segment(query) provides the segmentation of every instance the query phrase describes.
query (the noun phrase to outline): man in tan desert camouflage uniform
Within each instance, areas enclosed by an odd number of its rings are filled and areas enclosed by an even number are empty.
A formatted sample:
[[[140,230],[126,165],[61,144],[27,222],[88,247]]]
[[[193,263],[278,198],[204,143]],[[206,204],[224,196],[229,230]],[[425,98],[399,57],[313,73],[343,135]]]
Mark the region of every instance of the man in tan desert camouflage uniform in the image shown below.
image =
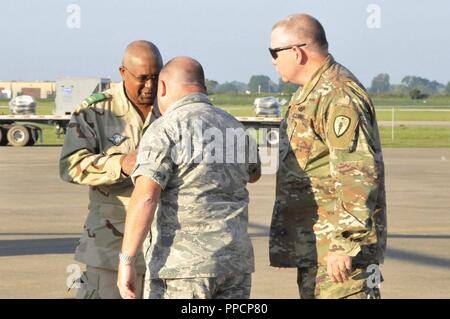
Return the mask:
[[[298,285],[301,298],[379,298],[378,283],[382,280],[377,266],[383,261],[386,244],[386,214],[383,159],[374,107],[365,89],[350,72],[334,60],[328,52],[328,45],[322,25],[312,17],[301,13],[284,18],[273,26],[271,37],[271,49],[272,61],[284,81],[294,83],[301,86],[292,98],[281,128],[280,155],[280,165],[277,174],[276,199],[272,220],[270,236],[270,255],[271,267],[298,267]]]
[[[178,57],[167,63],[161,71],[158,87],[158,104],[163,114],[144,135],[139,150],[137,164],[132,176],[136,186],[133,192],[128,209],[119,272],[118,286],[123,298],[135,298],[135,274],[134,261],[152,221],[156,207],[159,201],[157,216],[154,225],[156,229],[148,255],[148,288],[150,298],[249,298],[251,285],[251,274],[254,270],[253,248],[248,233],[248,194],[246,184],[257,180],[261,174],[255,140],[245,140],[245,128],[233,116],[213,106],[207,97],[203,70],[199,62],[187,57]],[[235,142],[235,136],[243,143]]]
[[[60,159],[60,175],[63,180],[73,183],[89,185],[89,213],[84,226],[84,230],[75,254],[75,259],[86,264],[86,269],[81,278],[77,298],[121,298],[116,285],[118,261],[123,236],[126,211],[133,187],[130,175],[136,159],[136,149],[146,128],[157,118],[159,111],[153,108],[156,95],[158,76],[163,63],[158,49],[153,43],[146,41],[135,41],[128,45],[125,52],[122,65],[119,69],[123,81],[118,89],[95,94],[85,100],[74,112],[68,126]],[[145,265],[143,257],[140,253],[137,264],[137,270],[140,280],[138,295],[141,294]]]

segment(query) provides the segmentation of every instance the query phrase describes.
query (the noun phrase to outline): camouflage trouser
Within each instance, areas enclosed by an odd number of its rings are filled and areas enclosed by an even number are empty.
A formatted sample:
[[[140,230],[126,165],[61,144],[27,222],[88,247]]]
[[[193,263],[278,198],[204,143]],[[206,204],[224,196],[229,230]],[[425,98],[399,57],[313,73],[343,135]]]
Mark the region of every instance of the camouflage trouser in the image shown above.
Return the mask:
[[[121,298],[117,284],[117,271],[87,266],[85,271],[82,275],[79,289],[78,290],[76,298],[79,299],[121,299]],[[137,296],[142,296],[143,280],[143,275],[137,275]]]
[[[251,274],[237,274],[230,276],[189,278],[169,279],[151,279],[145,289],[150,289],[143,295],[150,299],[247,299],[250,297],[251,285]]]
[[[380,299],[381,297],[379,287],[371,288],[367,286],[368,278],[372,273],[368,273],[365,268],[354,268],[348,280],[343,283],[333,283],[330,277],[328,276],[326,266],[310,267],[298,268],[297,276],[297,280],[300,296],[303,299]]]

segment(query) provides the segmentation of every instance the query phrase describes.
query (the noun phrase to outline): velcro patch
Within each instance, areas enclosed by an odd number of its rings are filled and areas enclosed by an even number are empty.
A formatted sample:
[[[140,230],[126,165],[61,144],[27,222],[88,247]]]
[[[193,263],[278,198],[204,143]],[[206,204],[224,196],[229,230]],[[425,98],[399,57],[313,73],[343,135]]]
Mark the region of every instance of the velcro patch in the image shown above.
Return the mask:
[[[351,120],[349,117],[342,115],[340,115],[335,118],[333,126],[334,132],[337,137],[341,137],[347,130],[350,126],[351,122]]]
[[[109,137],[108,136],[108,140],[112,142],[115,146],[118,146],[128,137],[124,136],[123,136],[117,133],[116,132],[113,136]]]
[[[84,100],[82,103],[83,106],[88,106],[93,104],[104,100],[108,98],[107,95],[106,95],[102,93],[97,93],[93,94]]]
[[[359,118],[358,114],[355,110],[350,107],[346,106],[344,107],[340,106],[336,106],[333,113],[332,113],[328,122],[327,135],[330,144],[333,148],[340,149],[350,149],[352,145],[353,140],[355,136],[355,131],[357,127],[359,122]]]

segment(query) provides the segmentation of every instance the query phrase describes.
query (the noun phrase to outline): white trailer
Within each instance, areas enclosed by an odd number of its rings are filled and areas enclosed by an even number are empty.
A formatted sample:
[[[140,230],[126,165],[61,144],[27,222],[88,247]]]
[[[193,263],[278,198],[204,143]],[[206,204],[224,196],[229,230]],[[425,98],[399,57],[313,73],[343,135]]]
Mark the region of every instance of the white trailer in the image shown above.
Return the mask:
[[[13,146],[32,146],[39,140],[42,144],[42,130],[38,124],[50,124],[55,126],[57,136],[58,135],[65,131],[70,119],[70,115],[0,115],[0,147],[9,144]]]
[[[42,130],[39,126],[39,124],[49,124],[54,125],[58,136],[62,133],[65,133],[66,128],[70,120],[71,115],[0,115],[0,147],[9,144],[13,146],[31,146],[38,142],[42,143]],[[282,118],[241,117],[237,117],[238,120],[247,127],[258,128],[278,128]]]
[[[39,140],[42,144],[42,128],[38,125],[47,124],[54,125],[58,136],[65,132],[71,116],[72,111],[87,97],[94,93],[102,92],[110,87],[110,80],[105,78],[63,78],[56,81],[56,92],[55,107],[53,111],[53,115],[31,115],[26,114],[6,115],[0,115],[0,147],[9,144],[13,146],[32,146]]]
[[[38,142],[42,143],[42,130],[39,126],[39,124],[49,124],[54,125],[58,136],[62,133],[65,133],[66,128],[70,120],[71,115],[0,115],[0,147],[9,144],[13,146],[31,146]],[[238,120],[247,127],[260,128],[274,128],[278,127],[282,118],[241,117],[237,117]]]
[[[70,120],[71,114],[75,107],[79,105],[87,97],[92,94],[104,91],[110,86],[110,80],[103,78],[63,78],[56,81],[56,91],[55,108],[52,115],[31,115],[26,114],[6,115],[0,115],[0,147],[9,144],[13,146],[31,146],[40,140],[41,144],[43,140],[42,133],[42,129],[39,125],[47,124],[54,125],[58,136],[65,132]],[[241,117],[237,118],[247,127],[260,128],[271,128],[278,127],[281,119],[272,117]]]

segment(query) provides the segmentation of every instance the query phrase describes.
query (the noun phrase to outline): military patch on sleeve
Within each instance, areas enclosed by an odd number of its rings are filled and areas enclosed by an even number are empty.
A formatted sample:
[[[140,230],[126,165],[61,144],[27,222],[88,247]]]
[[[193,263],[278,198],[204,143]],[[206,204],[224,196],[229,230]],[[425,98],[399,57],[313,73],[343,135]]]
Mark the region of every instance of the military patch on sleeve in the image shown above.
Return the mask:
[[[359,119],[358,113],[352,108],[347,106],[337,106],[332,113],[330,117],[328,122],[327,135],[329,142],[330,146],[337,149],[350,149],[352,145],[353,140],[355,136],[355,132],[358,125]]]
[[[84,100],[82,103],[83,106],[88,106],[93,104],[104,100],[108,98],[108,97],[106,94],[102,93],[97,93],[93,94]]]
[[[337,116],[334,121],[334,125],[333,126],[335,135],[338,137],[340,137],[347,131],[350,126],[351,122],[351,120],[349,117],[341,115],[342,116]]]
[[[113,136],[109,137],[108,136],[108,140],[112,142],[115,146],[118,146],[128,137],[124,136],[123,136],[117,133],[116,132]]]

